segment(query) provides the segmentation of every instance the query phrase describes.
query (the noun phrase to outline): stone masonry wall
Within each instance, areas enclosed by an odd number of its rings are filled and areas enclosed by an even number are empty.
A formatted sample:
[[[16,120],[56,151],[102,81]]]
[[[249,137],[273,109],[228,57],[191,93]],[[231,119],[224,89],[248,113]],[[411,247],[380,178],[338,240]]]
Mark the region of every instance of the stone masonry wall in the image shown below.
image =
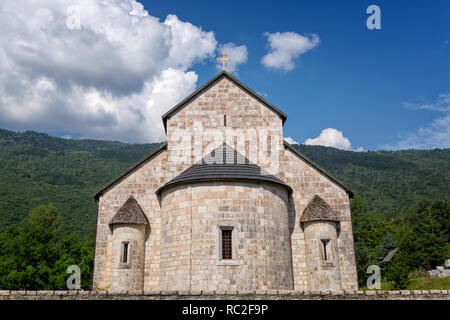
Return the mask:
[[[336,292],[326,291],[318,292],[286,290],[266,290],[226,291],[145,291],[131,294],[126,292],[118,293],[112,293],[105,291],[78,291],[74,290],[68,291],[18,291],[0,290],[0,300],[450,300],[450,290],[412,290],[390,291],[342,291]]]
[[[145,277],[144,290],[159,290],[159,275],[160,228],[161,210],[157,197],[155,193],[156,189],[166,182],[165,174],[165,165],[167,157],[167,151],[162,151],[152,159],[142,165],[108,190],[105,194],[100,197],[98,205],[97,231],[96,238],[95,258],[93,284],[93,288],[109,288],[111,284],[112,265],[113,261],[112,250],[112,230],[108,224],[114,215],[132,194],[146,215],[149,222],[149,236],[146,238],[145,267],[144,273]]]
[[[317,194],[329,204],[333,209],[338,211],[341,215],[340,232],[337,242],[338,249],[342,288],[344,290],[357,290],[357,278],[356,263],[354,254],[353,233],[351,225],[351,221],[350,204],[348,195],[344,190],[292,152],[287,148],[281,154],[280,166],[281,170],[277,176],[283,181],[293,188],[293,193],[290,199],[291,232],[292,254],[294,277],[294,288],[297,290],[312,290],[309,280],[309,273],[306,261],[305,244],[305,236],[300,224],[300,218],[303,211],[311,199]]]
[[[215,182],[180,186],[163,192],[162,199],[163,213],[161,235],[161,286],[163,290],[240,290],[263,289],[293,289],[292,269],[289,237],[287,203],[287,191],[281,187],[263,184],[240,182]],[[219,235],[221,227],[234,227],[233,236],[236,240],[233,246],[234,254],[232,260],[222,260],[219,254]]]
[[[218,133],[224,134],[227,143],[261,167],[274,174],[293,188],[294,192],[287,200],[289,216],[285,218],[283,213],[281,219],[288,221],[288,235],[291,234],[291,255],[293,267],[293,276],[289,275],[287,269],[281,272],[281,278],[266,278],[267,288],[281,288],[285,285],[289,288],[289,278],[293,279],[294,288],[298,290],[311,290],[305,254],[305,238],[299,222],[302,211],[315,194],[319,195],[334,209],[342,214],[341,231],[337,241],[342,288],[352,290],[357,288],[357,284],[350,211],[348,195],[338,186],[290,151],[283,148],[282,120],[278,115],[226,78],[223,78],[171,117],[167,123],[168,151],[162,151],[153,158],[134,170],[105,192],[99,199],[94,273],[93,284],[96,288],[109,288],[111,284],[112,265],[112,235],[108,222],[129,197],[133,195],[145,213],[150,224],[150,230],[145,246],[144,290],[157,290],[175,285],[167,283],[160,278],[166,271],[159,267],[178,268],[175,279],[190,279],[190,288],[200,288],[200,284],[185,272],[187,263],[192,264],[191,255],[185,254],[179,257],[178,265],[169,266],[167,256],[160,262],[160,247],[167,251],[169,244],[161,240],[161,203],[154,191],[223,142],[223,140],[213,142]],[[179,204],[168,204],[167,210],[177,211],[177,220],[190,219],[191,210],[205,210],[196,206],[185,206],[190,201],[196,205],[197,197],[202,200],[202,192],[194,195],[194,200],[178,198]],[[172,244],[180,249],[187,249],[187,242],[185,230],[176,235],[165,226],[165,231]],[[236,219],[235,213],[225,211],[226,205],[228,198],[221,198],[214,204],[218,208],[221,216]],[[199,265],[199,279],[208,279],[214,277],[210,283],[219,282],[220,275],[212,275],[210,271],[200,271]],[[254,230],[263,226],[252,226],[242,233],[254,238],[247,239],[251,244],[259,236]],[[262,250],[270,262],[273,257],[278,258],[276,249],[271,252]],[[189,248],[193,254],[202,247],[194,240]],[[254,284],[241,282],[241,289],[252,288]],[[200,154],[193,154],[195,144],[201,144]],[[207,139],[203,139],[206,130],[211,130],[214,134]],[[289,237],[282,234],[281,239],[289,245]],[[253,279],[254,283],[260,283],[261,279]],[[183,196],[188,197],[194,193],[188,193]],[[244,279],[245,269],[240,276]],[[228,265],[223,270],[232,269]],[[285,226],[276,226],[281,230]],[[224,114],[227,120],[225,125]]]
[[[308,278],[310,285],[312,291],[330,290],[337,291],[341,289],[341,277],[339,261],[339,255],[337,243],[337,236],[336,223],[331,221],[310,221],[304,223],[303,227],[305,238],[305,245],[308,270],[309,274]],[[322,242],[323,238],[329,240],[327,247],[327,258],[324,257],[325,253],[323,248],[324,244]]]
[[[245,155],[254,163],[274,174],[272,165],[279,162],[278,152],[274,152],[275,148],[281,151],[283,142],[282,121],[278,115],[226,78],[223,78],[175,114],[167,122],[167,137],[170,167],[168,169],[175,173],[179,173],[223,143],[223,138],[231,146],[243,155]],[[194,143],[202,148],[196,148],[199,152],[194,154]],[[225,125],[224,115],[226,115],[226,127]]]
[[[126,225],[119,224],[114,225],[112,247],[112,273],[110,285],[110,291],[121,291],[123,290],[132,291],[144,290],[145,247],[146,229],[146,225]],[[122,263],[123,253],[123,241],[128,241],[128,252],[127,263]]]

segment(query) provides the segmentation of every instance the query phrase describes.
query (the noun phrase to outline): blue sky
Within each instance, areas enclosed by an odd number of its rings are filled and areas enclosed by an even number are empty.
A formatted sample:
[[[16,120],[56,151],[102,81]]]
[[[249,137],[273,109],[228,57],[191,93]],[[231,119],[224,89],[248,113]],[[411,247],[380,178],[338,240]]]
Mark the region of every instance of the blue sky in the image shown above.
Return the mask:
[[[443,1],[240,1],[141,1],[143,7],[137,8],[135,3],[121,0],[109,0],[108,7],[95,6],[85,0],[61,2],[43,0],[37,9],[31,1],[27,12],[8,0],[0,12],[5,32],[0,37],[0,52],[4,57],[5,82],[0,81],[0,127],[15,130],[37,130],[60,136],[142,142],[162,140],[159,115],[218,72],[216,58],[225,44],[246,49],[247,54],[231,73],[289,115],[283,134],[298,142],[327,140],[318,138],[324,129],[335,129],[328,138],[349,141],[352,145],[330,144],[344,149],[363,150],[450,147],[450,1]],[[317,36],[317,43],[299,53],[292,54],[291,68],[269,67],[262,63],[262,58],[271,52],[268,35],[287,32],[310,41]],[[57,11],[70,14],[73,4],[84,3],[79,12],[81,25],[71,29],[66,21],[58,21]],[[366,8],[373,3],[381,8],[381,30],[368,30]],[[193,37],[186,43],[180,44],[187,33]],[[130,18],[130,8],[137,12],[136,17]],[[14,27],[21,18],[25,26]],[[12,12],[17,16],[9,21]]]
[[[396,145],[403,136],[413,133],[421,127],[425,127],[440,114],[431,110],[412,110],[404,106],[405,101],[414,104],[426,101],[432,103],[442,94],[450,92],[450,2],[446,1],[356,1],[247,1],[197,1],[193,2],[181,1],[142,1],[151,14],[162,18],[171,13],[202,27],[206,30],[213,30],[220,41],[244,44],[248,47],[248,62],[240,66],[236,76],[256,91],[267,94],[267,99],[287,113],[289,117],[284,129],[285,135],[302,142],[307,138],[318,136],[323,129],[331,127],[342,131],[350,140],[353,146],[373,150]],[[269,70],[263,67],[260,60],[267,52],[264,32],[282,32],[291,31],[302,34],[317,34],[320,38],[320,44],[296,60],[296,68],[289,72]],[[369,30],[366,26],[366,7],[375,3],[381,8],[381,30]],[[216,70],[213,62],[194,67],[199,74],[199,84],[206,82]]]

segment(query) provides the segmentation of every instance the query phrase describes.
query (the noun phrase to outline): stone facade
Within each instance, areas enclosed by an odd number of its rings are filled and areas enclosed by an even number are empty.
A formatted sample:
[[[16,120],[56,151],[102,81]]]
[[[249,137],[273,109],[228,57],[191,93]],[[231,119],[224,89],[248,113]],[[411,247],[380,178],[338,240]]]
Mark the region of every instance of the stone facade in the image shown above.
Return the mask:
[[[338,237],[337,232],[336,223],[332,221],[310,221],[303,224],[305,242],[305,249],[309,283],[312,291],[320,291],[323,287],[327,287],[331,290],[336,291],[342,289],[340,268],[339,261],[339,254],[337,242]]]
[[[112,274],[114,256],[112,252],[113,236],[109,223],[115,214],[123,205],[131,195],[135,198],[146,215],[149,223],[149,233],[146,238],[145,245],[144,290],[158,290],[160,284],[159,280],[160,266],[159,255],[160,257],[160,230],[161,208],[157,197],[155,193],[156,189],[165,181],[164,176],[165,166],[167,159],[167,151],[162,149],[149,160],[136,168],[129,174],[123,177],[115,183],[114,187],[109,189],[106,193],[99,197],[95,251],[95,256],[93,280],[93,286],[97,288],[106,289],[111,288]]]
[[[291,268],[287,202],[287,191],[275,186],[242,182],[215,182],[186,185],[165,191],[162,196],[161,259],[161,290],[240,290],[273,289],[293,289],[292,266]],[[222,228],[232,229],[235,241],[232,260],[222,260],[220,256],[219,237]]]
[[[143,290],[144,286],[145,249],[146,225],[126,225],[121,224],[113,226],[112,237],[112,265],[110,285],[110,291],[120,291],[124,290],[131,291],[136,291]],[[124,260],[124,251],[127,251],[126,263]],[[126,244],[127,248],[124,248],[124,244]]]
[[[272,168],[273,164],[279,163],[279,151],[283,149],[283,126],[281,117],[269,109],[262,103],[254,98],[226,77],[222,77],[205,92],[197,97],[185,107],[171,115],[167,121],[167,140],[170,165],[168,169],[173,176],[181,172],[225,141],[229,145],[253,162],[274,175],[277,168]]]
[[[162,291],[124,292],[92,291],[79,291],[75,290],[67,291],[18,291],[0,290],[0,300],[121,300],[128,299],[137,300],[450,300],[450,290],[411,290],[389,291],[374,290],[372,291],[306,291],[284,290],[265,290],[225,291],[221,290],[217,291]]]
[[[222,72],[164,117],[167,133],[167,143],[100,189],[95,196],[98,201],[97,235],[93,283],[94,287],[115,291],[202,290],[357,290],[357,283],[349,200],[350,191],[344,186],[283,141],[283,123],[286,117],[267,102],[227,73]],[[275,176],[292,189],[261,181],[240,180],[194,181],[164,189],[159,195],[155,192],[223,142],[228,144],[266,172]],[[132,224],[109,227],[111,219],[132,195],[148,219],[148,227],[137,227]],[[301,223],[300,218],[307,205],[317,195],[339,215],[339,221],[318,221]],[[136,245],[137,263],[132,273],[119,268],[120,242],[130,242],[130,251]],[[221,259],[221,229],[232,229],[233,259]],[[323,255],[322,240],[329,240],[329,262]]]
[[[336,240],[337,244],[334,249],[337,251],[341,280],[341,290],[357,290],[357,281],[356,262],[354,253],[353,234],[351,222],[350,201],[349,196],[345,190],[309,164],[306,160],[301,158],[289,148],[285,148],[282,154],[281,167],[279,178],[292,187],[293,191],[290,200],[291,230],[292,255],[295,290],[312,290],[310,278],[310,273],[307,261],[304,230],[300,221],[301,215],[311,200],[317,195],[323,199],[335,210],[340,213],[339,231],[339,235]],[[326,285],[329,281],[325,280],[322,284],[321,290],[329,290]]]

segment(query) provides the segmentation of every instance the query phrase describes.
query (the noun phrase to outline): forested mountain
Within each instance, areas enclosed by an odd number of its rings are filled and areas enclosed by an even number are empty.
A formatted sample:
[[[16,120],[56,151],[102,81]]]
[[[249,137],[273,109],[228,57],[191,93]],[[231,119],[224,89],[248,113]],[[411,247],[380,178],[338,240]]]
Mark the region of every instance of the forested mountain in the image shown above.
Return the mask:
[[[30,210],[42,204],[54,203],[63,218],[62,225],[66,231],[86,235],[95,230],[96,206],[92,196],[95,190],[157,146],[159,144],[128,144],[119,142],[88,140],[68,140],[30,131],[19,133],[0,129],[0,231],[10,224],[20,223]],[[361,152],[344,151],[328,147],[297,145],[298,149],[349,186],[359,195],[367,201],[371,214],[381,217],[388,216],[396,216],[411,209],[415,202],[422,198],[434,200],[449,200],[450,180],[450,149]]]
[[[159,144],[128,144],[119,142],[86,140],[68,140],[30,131],[18,133],[0,129],[0,231],[10,224],[21,222],[30,210],[42,204],[54,203],[63,218],[62,225],[66,231],[86,235],[94,231],[97,207],[93,199],[94,191]]]
[[[350,187],[357,194],[367,201],[370,212],[378,217],[395,217],[404,212],[409,212],[420,199],[438,200],[450,200],[450,149],[416,150],[352,152],[340,150],[333,148],[318,146],[296,145],[298,149]]]

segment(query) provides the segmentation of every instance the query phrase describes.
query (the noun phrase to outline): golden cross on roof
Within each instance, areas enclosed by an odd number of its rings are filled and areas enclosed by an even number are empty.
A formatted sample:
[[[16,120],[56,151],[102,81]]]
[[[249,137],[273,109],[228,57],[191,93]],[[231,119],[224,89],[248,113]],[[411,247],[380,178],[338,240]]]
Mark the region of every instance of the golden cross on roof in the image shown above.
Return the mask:
[[[231,58],[226,58],[225,55],[226,57],[225,53],[222,53],[222,58],[217,58],[217,61],[222,61],[223,65],[223,71],[225,71],[225,65],[226,61],[231,61]]]

